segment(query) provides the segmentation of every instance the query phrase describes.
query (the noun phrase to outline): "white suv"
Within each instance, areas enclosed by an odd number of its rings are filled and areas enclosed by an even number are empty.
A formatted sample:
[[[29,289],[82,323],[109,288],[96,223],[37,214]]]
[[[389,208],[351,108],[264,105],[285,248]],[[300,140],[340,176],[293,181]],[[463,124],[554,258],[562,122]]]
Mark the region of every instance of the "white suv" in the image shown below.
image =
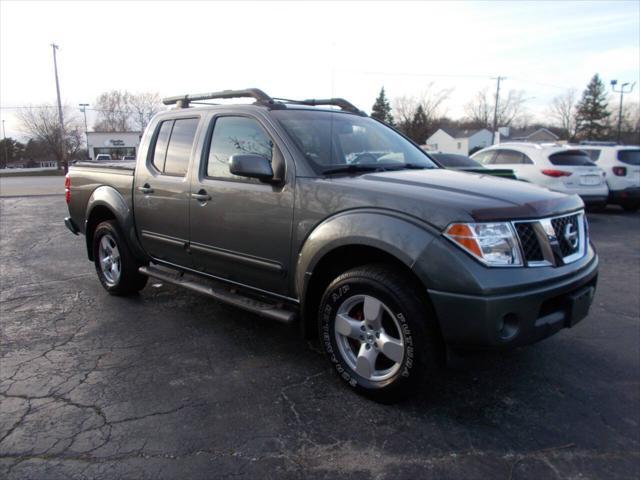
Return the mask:
[[[491,169],[502,168],[509,168],[513,170],[517,178],[567,194],[578,194],[586,204],[602,206],[606,204],[608,196],[608,189],[605,179],[605,173],[590,158],[587,153],[580,149],[554,144],[542,144],[522,142],[510,142],[491,146],[476,153],[470,157]]]
[[[627,211],[636,211],[640,206],[640,146],[621,146],[613,144],[600,144],[592,143],[576,147],[587,152],[592,160],[606,172],[606,179],[609,189],[609,196],[608,203],[620,205]]]

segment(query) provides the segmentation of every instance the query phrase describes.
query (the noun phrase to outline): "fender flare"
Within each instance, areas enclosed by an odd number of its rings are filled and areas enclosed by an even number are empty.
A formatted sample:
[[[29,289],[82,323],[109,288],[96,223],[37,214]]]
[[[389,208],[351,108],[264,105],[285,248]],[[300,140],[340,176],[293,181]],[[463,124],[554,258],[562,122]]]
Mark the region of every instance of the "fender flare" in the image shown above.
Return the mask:
[[[325,220],[314,228],[307,237],[299,252],[296,264],[294,289],[298,298],[304,302],[311,277],[315,268],[324,256],[339,247],[359,245],[377,248],[390,254],[411,269],[427,247],[439,233],[435,228],[418,219],[399,212],[379,209],[356,209],[339,213]]]
[[[105,207],[112,213],[125,237],[130,248],[135,257],[141,261],[145,261],[147,257],[138,239],[135,227],[133,211],[125,199],[119,191],[110,186],[100,186],[93,191],[87,203],[85,226],[87,250],[89,259],[93,260],[92,245],[93,234],[87,230],[89,220],[96,207]]]

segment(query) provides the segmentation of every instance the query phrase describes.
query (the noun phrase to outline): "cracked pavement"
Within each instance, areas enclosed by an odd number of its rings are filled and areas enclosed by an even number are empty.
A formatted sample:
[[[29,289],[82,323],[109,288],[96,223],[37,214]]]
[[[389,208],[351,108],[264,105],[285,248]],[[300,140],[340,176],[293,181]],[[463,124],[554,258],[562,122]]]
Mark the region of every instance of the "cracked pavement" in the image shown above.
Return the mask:
[[[640,216],[612,209],[603,214],[590,214],[591,232],[602,259],[598,293],[589,317],[575,327],[534,346],[507,353],[479,355],[469,370],[443,372],[442,377],[407,401],[393,406],[378,405],[356,395],[341,384],[315,346],[300,340],[296,328],[273,323],[172,286],[148,284],[138,297],[114,298],[103,291],[86,256],[83,237],[74,237],[61,222],[67,210],[62,196],[0,199],[0,477],[9,479],[218,478],[392,478],[507,478],[639,478],[640,466]]]

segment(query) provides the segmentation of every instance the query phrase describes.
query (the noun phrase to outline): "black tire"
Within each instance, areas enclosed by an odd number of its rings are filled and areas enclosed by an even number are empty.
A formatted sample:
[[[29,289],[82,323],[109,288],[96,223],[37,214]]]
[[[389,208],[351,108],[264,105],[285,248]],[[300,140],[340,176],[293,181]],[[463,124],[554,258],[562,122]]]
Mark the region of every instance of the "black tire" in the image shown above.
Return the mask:
[[[112,220],[99,223],[94,232],[93,241],[93,253],[94,263],[99,280],[106,291],[113,295],[127,295],[136,293],[145,287],[148,278],[138,272],[140,264],[136,261],[123,236],[116,222]],[[117,246],[116,252],[119,254],[119,260],[115,262],[119,267],[119,275],[109,274],[105,274],[102,267],[100,255],[100,245],[104,238],[107,243]],[[107,275],[112,275],[109,279]]]
[[[638,210],[640,206],[640,203],[625,203],[621,205],[624,210],[625,211],[630,212],[634,212]]]
[[[320,304],[318,323],[321,342],[325,352],[342,380],[359,393],[381,403],[391,403],[405,398],[428,373],[431,378],[435,378],[443,353],[443,345],[437,326],[435,316],[416,284],[404,274],[384,265],[367,265],[347,271],[332,281],[325,291]],[[400,363],[384,355],[376,340],[363,335],[355,328],[349,332],[357,334],[360,338],[336,334],[336,323],[337,315],[354,306],[346,316],[351,320],[360,320],[358,309],[362,308],[361,318],[365,320],[364,303],[359,308],[358,303],[363,296],[366,300],[370,296],[383,303],[382,315],[383,334],[390,328],[389,335],[397,338],[396,332],[400,326],[403,354]],[[362,354],[367,355],[369,350],[376,348],[373,357],[374,372],[378,372],[381,356],[383,361],[395,364],[385,371],[386,364],[380,366],[380,372],[388,372],[388,377],[377,380],[375,375],[366,377],[358,373],[354,367],[355,349],[359,352],[356,361],[356,369]],[[365,335],[370,326],[359,325]],[[375,342],[367,347],[366,342]]]

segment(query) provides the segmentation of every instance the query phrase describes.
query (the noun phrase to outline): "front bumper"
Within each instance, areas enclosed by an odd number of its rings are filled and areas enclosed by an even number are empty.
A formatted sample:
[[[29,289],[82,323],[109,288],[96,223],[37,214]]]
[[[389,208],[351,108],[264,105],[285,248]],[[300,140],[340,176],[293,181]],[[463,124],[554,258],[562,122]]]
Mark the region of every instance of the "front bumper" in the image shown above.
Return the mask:
[[[521,293],[480,296],[429,290],[429,295],[439,320],[442,333],[447,344],[453,347],[470,348],[502,348],[519,346],[534,343],[555,333],[561,329],[573,326],[587,315],[596,288],[598,265],[598,258],[594,255],[590,262],[570,277],[541,288],[520,288]]]

